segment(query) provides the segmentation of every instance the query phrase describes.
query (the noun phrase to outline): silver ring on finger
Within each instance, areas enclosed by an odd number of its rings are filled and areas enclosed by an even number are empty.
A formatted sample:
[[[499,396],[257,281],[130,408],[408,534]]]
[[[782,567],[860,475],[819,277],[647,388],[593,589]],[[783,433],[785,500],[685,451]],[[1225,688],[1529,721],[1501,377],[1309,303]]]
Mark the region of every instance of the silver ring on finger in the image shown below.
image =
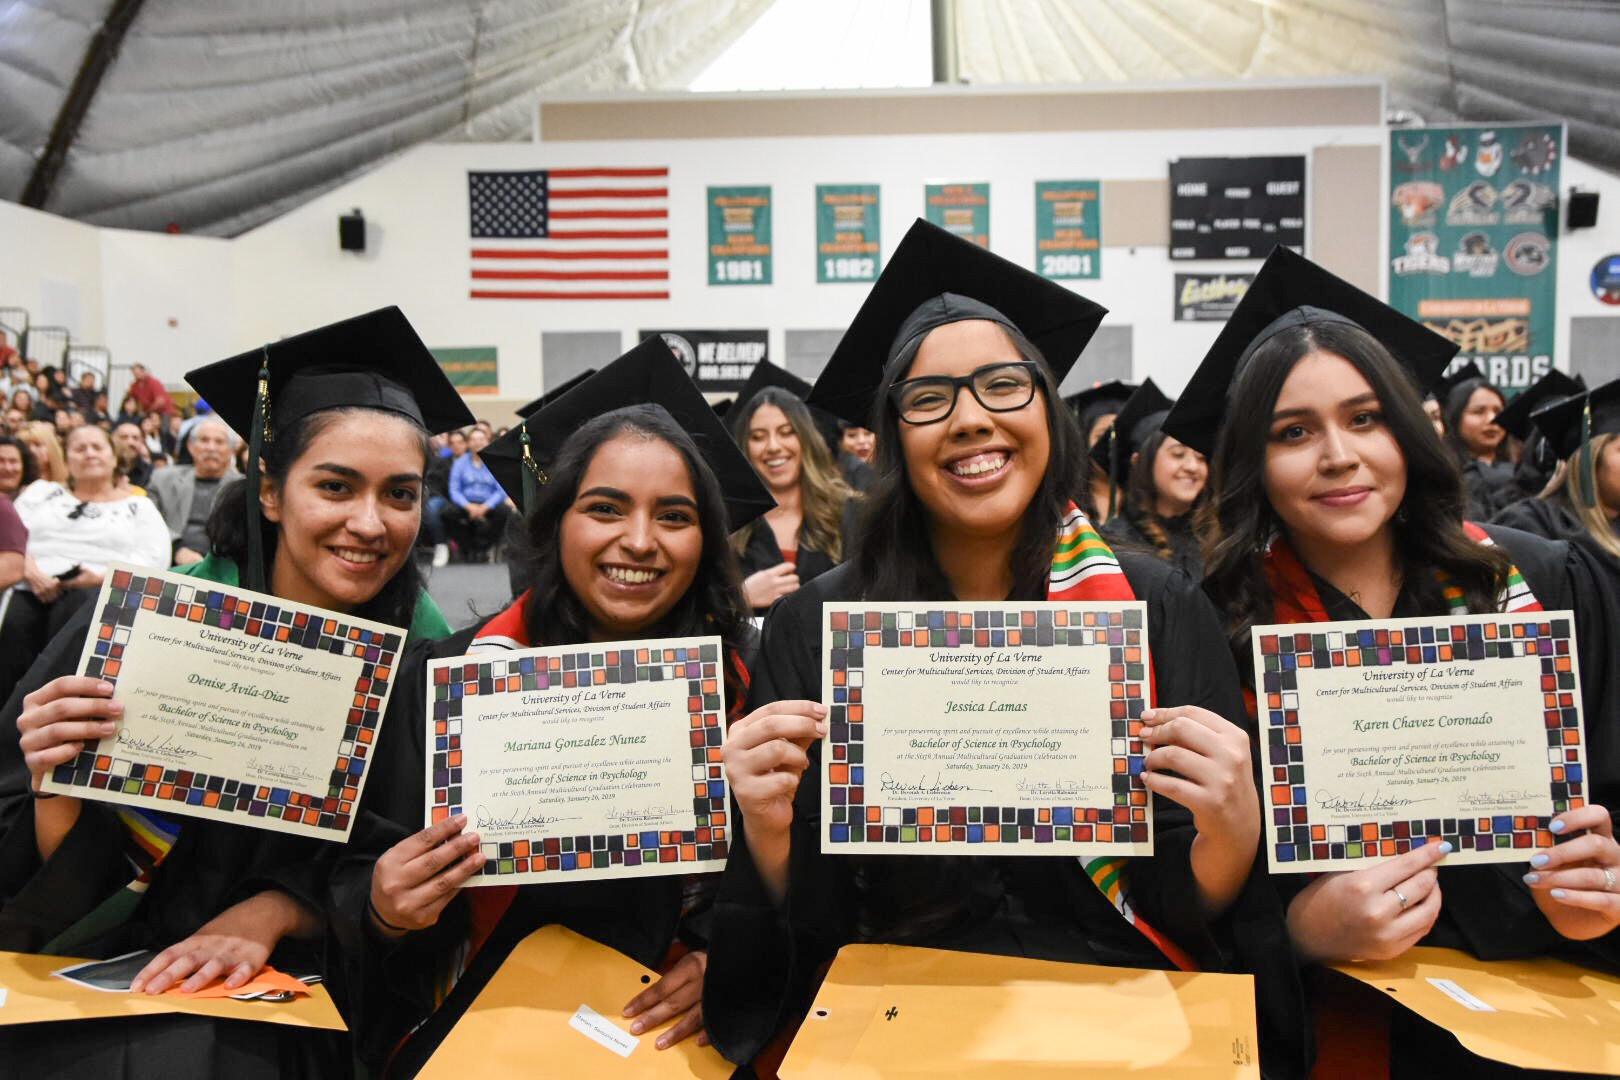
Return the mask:
[[[1602,870],[1605,881],[1603,892],[1611,892],[1615,891],[1617,882],[1614,869],[1609,867],[1604,867]]]
[[[1405,911],[1410,903],[1409,899],[1400,891],[1398,887],[1391,887],[1390,891],[1395,895],[1400,905],[1400,910]]]

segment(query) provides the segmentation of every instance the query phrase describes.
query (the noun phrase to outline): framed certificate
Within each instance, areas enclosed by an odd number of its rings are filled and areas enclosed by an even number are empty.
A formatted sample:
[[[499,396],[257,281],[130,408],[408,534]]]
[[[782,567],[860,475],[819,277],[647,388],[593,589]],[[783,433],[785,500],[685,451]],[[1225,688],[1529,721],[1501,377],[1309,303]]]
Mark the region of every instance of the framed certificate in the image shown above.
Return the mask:
[[[1260,725],[1265,742],[1267,851],[1273,873],[1357,869],[1428,842],[1449,841],[1454,848],[1446,864],[1524,861],[1555,839],[1546,827],[1551,816],[1585,804],[1584,735],[1573,615],[1564,611],[1254,627],[1253,647]]]
[[[349,834],[405,631],[197,578],[114,564],[101,587],[78,672],[111,683],[125,710],[118,730],[57,769],[41,785],[45,791],[339,841]]]
[[[1039,602],[939,607],[907,603],[827,603],[823,613],[823,701],[829,708],[829,731],[822,747],[822,852],[836,854],[1144,855],[1152,852],[1152,802],[1142,782],[1141,712],[1150,705],[1150,657],[1144,604],[1121,601],[1096,604]]]
[[[431,663],[425,817],[428,825],[463,812],[480,837],[486,865],[468,886],[540,883],[723,870],[727,856],[729,799],[721,758],[725,717],[722,644],[718,636],[480,653]]]

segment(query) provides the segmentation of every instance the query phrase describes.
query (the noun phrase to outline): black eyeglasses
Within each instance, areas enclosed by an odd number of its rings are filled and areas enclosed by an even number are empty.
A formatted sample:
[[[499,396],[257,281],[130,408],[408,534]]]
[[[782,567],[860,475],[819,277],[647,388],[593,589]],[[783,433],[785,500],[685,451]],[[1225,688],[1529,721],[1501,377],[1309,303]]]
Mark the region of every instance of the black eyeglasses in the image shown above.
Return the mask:
[[[981,406],[992,412],[1011,412],[1027,406],[1033,397],[1038,378],[1036,364],[1030,360],[983,365],[965,376],[929,376],[901,381],[890,387],[889,397],[901,419],[911,425],[924,425],[944,421],[953,411],[961,389],[967,387]]]

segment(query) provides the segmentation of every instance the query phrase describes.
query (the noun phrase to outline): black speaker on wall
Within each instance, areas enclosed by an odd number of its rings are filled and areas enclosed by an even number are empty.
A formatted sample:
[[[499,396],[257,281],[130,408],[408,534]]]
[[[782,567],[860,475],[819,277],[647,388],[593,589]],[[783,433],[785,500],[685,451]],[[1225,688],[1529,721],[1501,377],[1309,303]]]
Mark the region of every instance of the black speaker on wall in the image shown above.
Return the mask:
[[[340,250],[362,252],[366,250],[366,223],[361,211],[357,207],[351,214],[339,216]]]
[[[1599,192],[1572,190],[1569,195],[1567,207],[1567,228],[1571,230],[1595,227],[1598,220]]]

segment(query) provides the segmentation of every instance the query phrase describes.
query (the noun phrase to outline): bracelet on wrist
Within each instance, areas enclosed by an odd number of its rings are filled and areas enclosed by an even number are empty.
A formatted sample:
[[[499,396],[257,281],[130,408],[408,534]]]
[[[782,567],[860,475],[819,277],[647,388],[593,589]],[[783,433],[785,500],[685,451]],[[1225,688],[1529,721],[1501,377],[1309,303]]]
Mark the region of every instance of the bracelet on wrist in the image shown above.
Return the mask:
[[[368,895],[367,906],[369,915],[379,927],[396,934],[404,934],[410,932],[408,928],[391,923],[380,914],[372,899]]]

